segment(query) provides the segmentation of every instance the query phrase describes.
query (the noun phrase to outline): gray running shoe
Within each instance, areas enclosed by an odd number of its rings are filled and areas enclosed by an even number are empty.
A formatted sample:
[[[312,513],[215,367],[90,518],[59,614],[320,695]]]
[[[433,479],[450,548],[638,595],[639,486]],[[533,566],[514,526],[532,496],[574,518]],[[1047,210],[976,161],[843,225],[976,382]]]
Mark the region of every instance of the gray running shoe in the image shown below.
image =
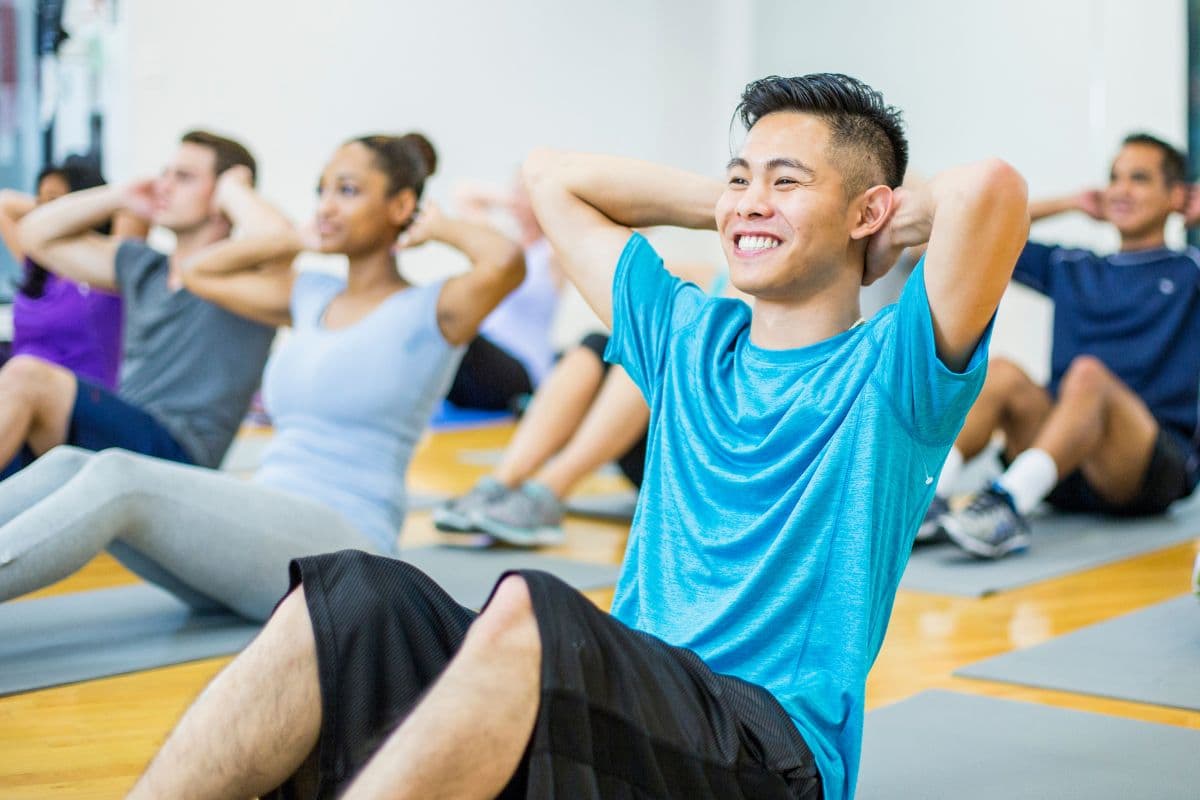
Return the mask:
[[[546,486],[533,482],[525,482],[517,491],[509,492],[498,500],[486,506],[475,518],[475,529],[491,536],[497,540],[513,546],[524,547],[559,544],[565,539],[562,525],[564,506]]]
[[[1030,542],[1030,529],[1024,517],[1017,512],[1009,494],[994,485],[976,494],[965,508],[944,516],[942,524],[946,533],[952,541],[970,554],[979,558],[998,559],[1008,554],[1026,549]]]
[[[492,477],[486,475],[466,494],[458,498],[451,499],[435,508],[432,517],[435,527],[442,531],[464,533],[479,531],[474,521],[480,511],[490,504],[513,492]]]
[[[927,544],[946,541],[948,537],[943,526],[943,518],[951,512],[947,500],[935,495],[918,529],[915,539],[916,544]]]

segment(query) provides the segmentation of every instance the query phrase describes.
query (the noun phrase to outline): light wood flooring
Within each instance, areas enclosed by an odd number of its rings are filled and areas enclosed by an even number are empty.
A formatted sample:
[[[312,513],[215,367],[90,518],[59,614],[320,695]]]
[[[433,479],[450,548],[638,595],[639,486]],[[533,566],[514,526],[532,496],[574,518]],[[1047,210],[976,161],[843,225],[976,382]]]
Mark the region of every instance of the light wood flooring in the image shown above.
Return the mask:
[[[1200,730],[1200,713],[951,677],[957,667],[1015,648],[1025,647],[1093,623],[1185,593],[1200,539],[1112,565],[979,600],[900,591],[884,647],[868,681],[868,709],[891,703],[925,689],[940,688],[1019,699]],[[119,797],[128,789],[188,703],[229,659],[221,658],[24,694],[0,699],[0,799]],[[457,493],[466,490],[485,469],[461,464],[455,456],[460,449],[500,448],[511,432],[510,426],[434,434],[420,448],[410,474],[410,485],[420,491]],[[622,525],[569,518],[566,543],[548,553],[615,565],[621,557],[628,528]],[[137,580],[108,556],[100,556],[73,577],[30,597],[72,592],[130,583]],[[411,514],[401,541],[416,544],[437,539],[426,512]],[[580,492],[611,491],[621,487],[621,479],[602,475],[586,480]],[[605,609],[611,601],[611,589],[587,593]]]

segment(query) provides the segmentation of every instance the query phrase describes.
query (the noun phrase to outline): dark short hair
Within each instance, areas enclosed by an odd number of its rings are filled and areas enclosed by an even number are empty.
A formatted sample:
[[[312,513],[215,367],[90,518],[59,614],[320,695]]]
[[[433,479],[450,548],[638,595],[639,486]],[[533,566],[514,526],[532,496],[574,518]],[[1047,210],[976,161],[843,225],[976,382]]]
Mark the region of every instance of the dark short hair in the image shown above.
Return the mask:
[[[250,170],[252,182],[256,181],[257,173],[256,161],[248,149],[237,141],[203,130],[192,130],[184,134],[181,138],[181,143],[194,144],[209,148],[214,153],[215,159],[214,173],[219,176],[229,168],[240,165],[245,166]]]
[[[1135,132],[1125,136],[1121,146],[1134,145],[1145,145],[1157,148],[1162,156],[1162,170],[1166,183],[1170,186],[1183,182],[1187,179],[1188,166],[1186,157],[1181,151],[1165,141],[1151,134],[1143,132]]]
[[[830,130],[830,157],[841,172],[847,196],[852,197],[873,185],[883,183],[894,188],[902,183],[908,160],[908,145],[904,134],[902,115],[898,109],[885,103],[881,93],[857,79],[838,73],[817,73],[796,77],[769,76],[747,84],[735,113],[749,131],[763,116],[780,111],[803,112],[824,119]]]
[[[405,189],[411,189],[419,201],[423,192],[425,180],[437,170],[437,153],[430,141],[421,133],[412,132],[402,135],[373,134],[356,138],[350,142],[361,144],[370,150],[374,158],[376,167],[388,177],[388,196]]]

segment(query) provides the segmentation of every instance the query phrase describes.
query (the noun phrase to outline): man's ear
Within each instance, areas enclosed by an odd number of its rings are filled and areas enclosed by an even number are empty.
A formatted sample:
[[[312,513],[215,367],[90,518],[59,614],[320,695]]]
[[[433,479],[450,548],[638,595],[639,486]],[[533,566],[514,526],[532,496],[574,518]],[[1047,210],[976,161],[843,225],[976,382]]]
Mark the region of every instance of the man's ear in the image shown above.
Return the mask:
[[[411,189],[403,189],[388,201],[388,218],[390,223],[398,227],[404,226],[412,217],[416,209],[416,195]]]
[[[1176,181],[1169,190],[1170,208],[1175,212],[1185,212],[1189,203],[1190,196],[1193,189],[1186,181]]]
[[[855,203],[855,216],[850,234],[852,240],[859,240],[869,238],[881,230],[887,223],[891,216],[894,206],[893,189],[884,185],[876,185],[867,190]]]

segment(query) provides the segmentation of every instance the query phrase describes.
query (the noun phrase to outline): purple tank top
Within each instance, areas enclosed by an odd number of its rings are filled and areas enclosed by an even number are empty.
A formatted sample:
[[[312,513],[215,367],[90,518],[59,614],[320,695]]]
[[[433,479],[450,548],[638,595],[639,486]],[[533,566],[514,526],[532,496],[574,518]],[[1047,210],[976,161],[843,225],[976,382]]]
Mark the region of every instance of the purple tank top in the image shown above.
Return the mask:
[[[15,295],[13,305],[13,354],[35,356],[69,369],[85,380],[113,390],[117,387],[121,353],[122,307],[119,296],[74,283],[47,273],[42,296],[34,298],[19,292]],[[26,272],[32,267],[32,262],[26,260]]]

